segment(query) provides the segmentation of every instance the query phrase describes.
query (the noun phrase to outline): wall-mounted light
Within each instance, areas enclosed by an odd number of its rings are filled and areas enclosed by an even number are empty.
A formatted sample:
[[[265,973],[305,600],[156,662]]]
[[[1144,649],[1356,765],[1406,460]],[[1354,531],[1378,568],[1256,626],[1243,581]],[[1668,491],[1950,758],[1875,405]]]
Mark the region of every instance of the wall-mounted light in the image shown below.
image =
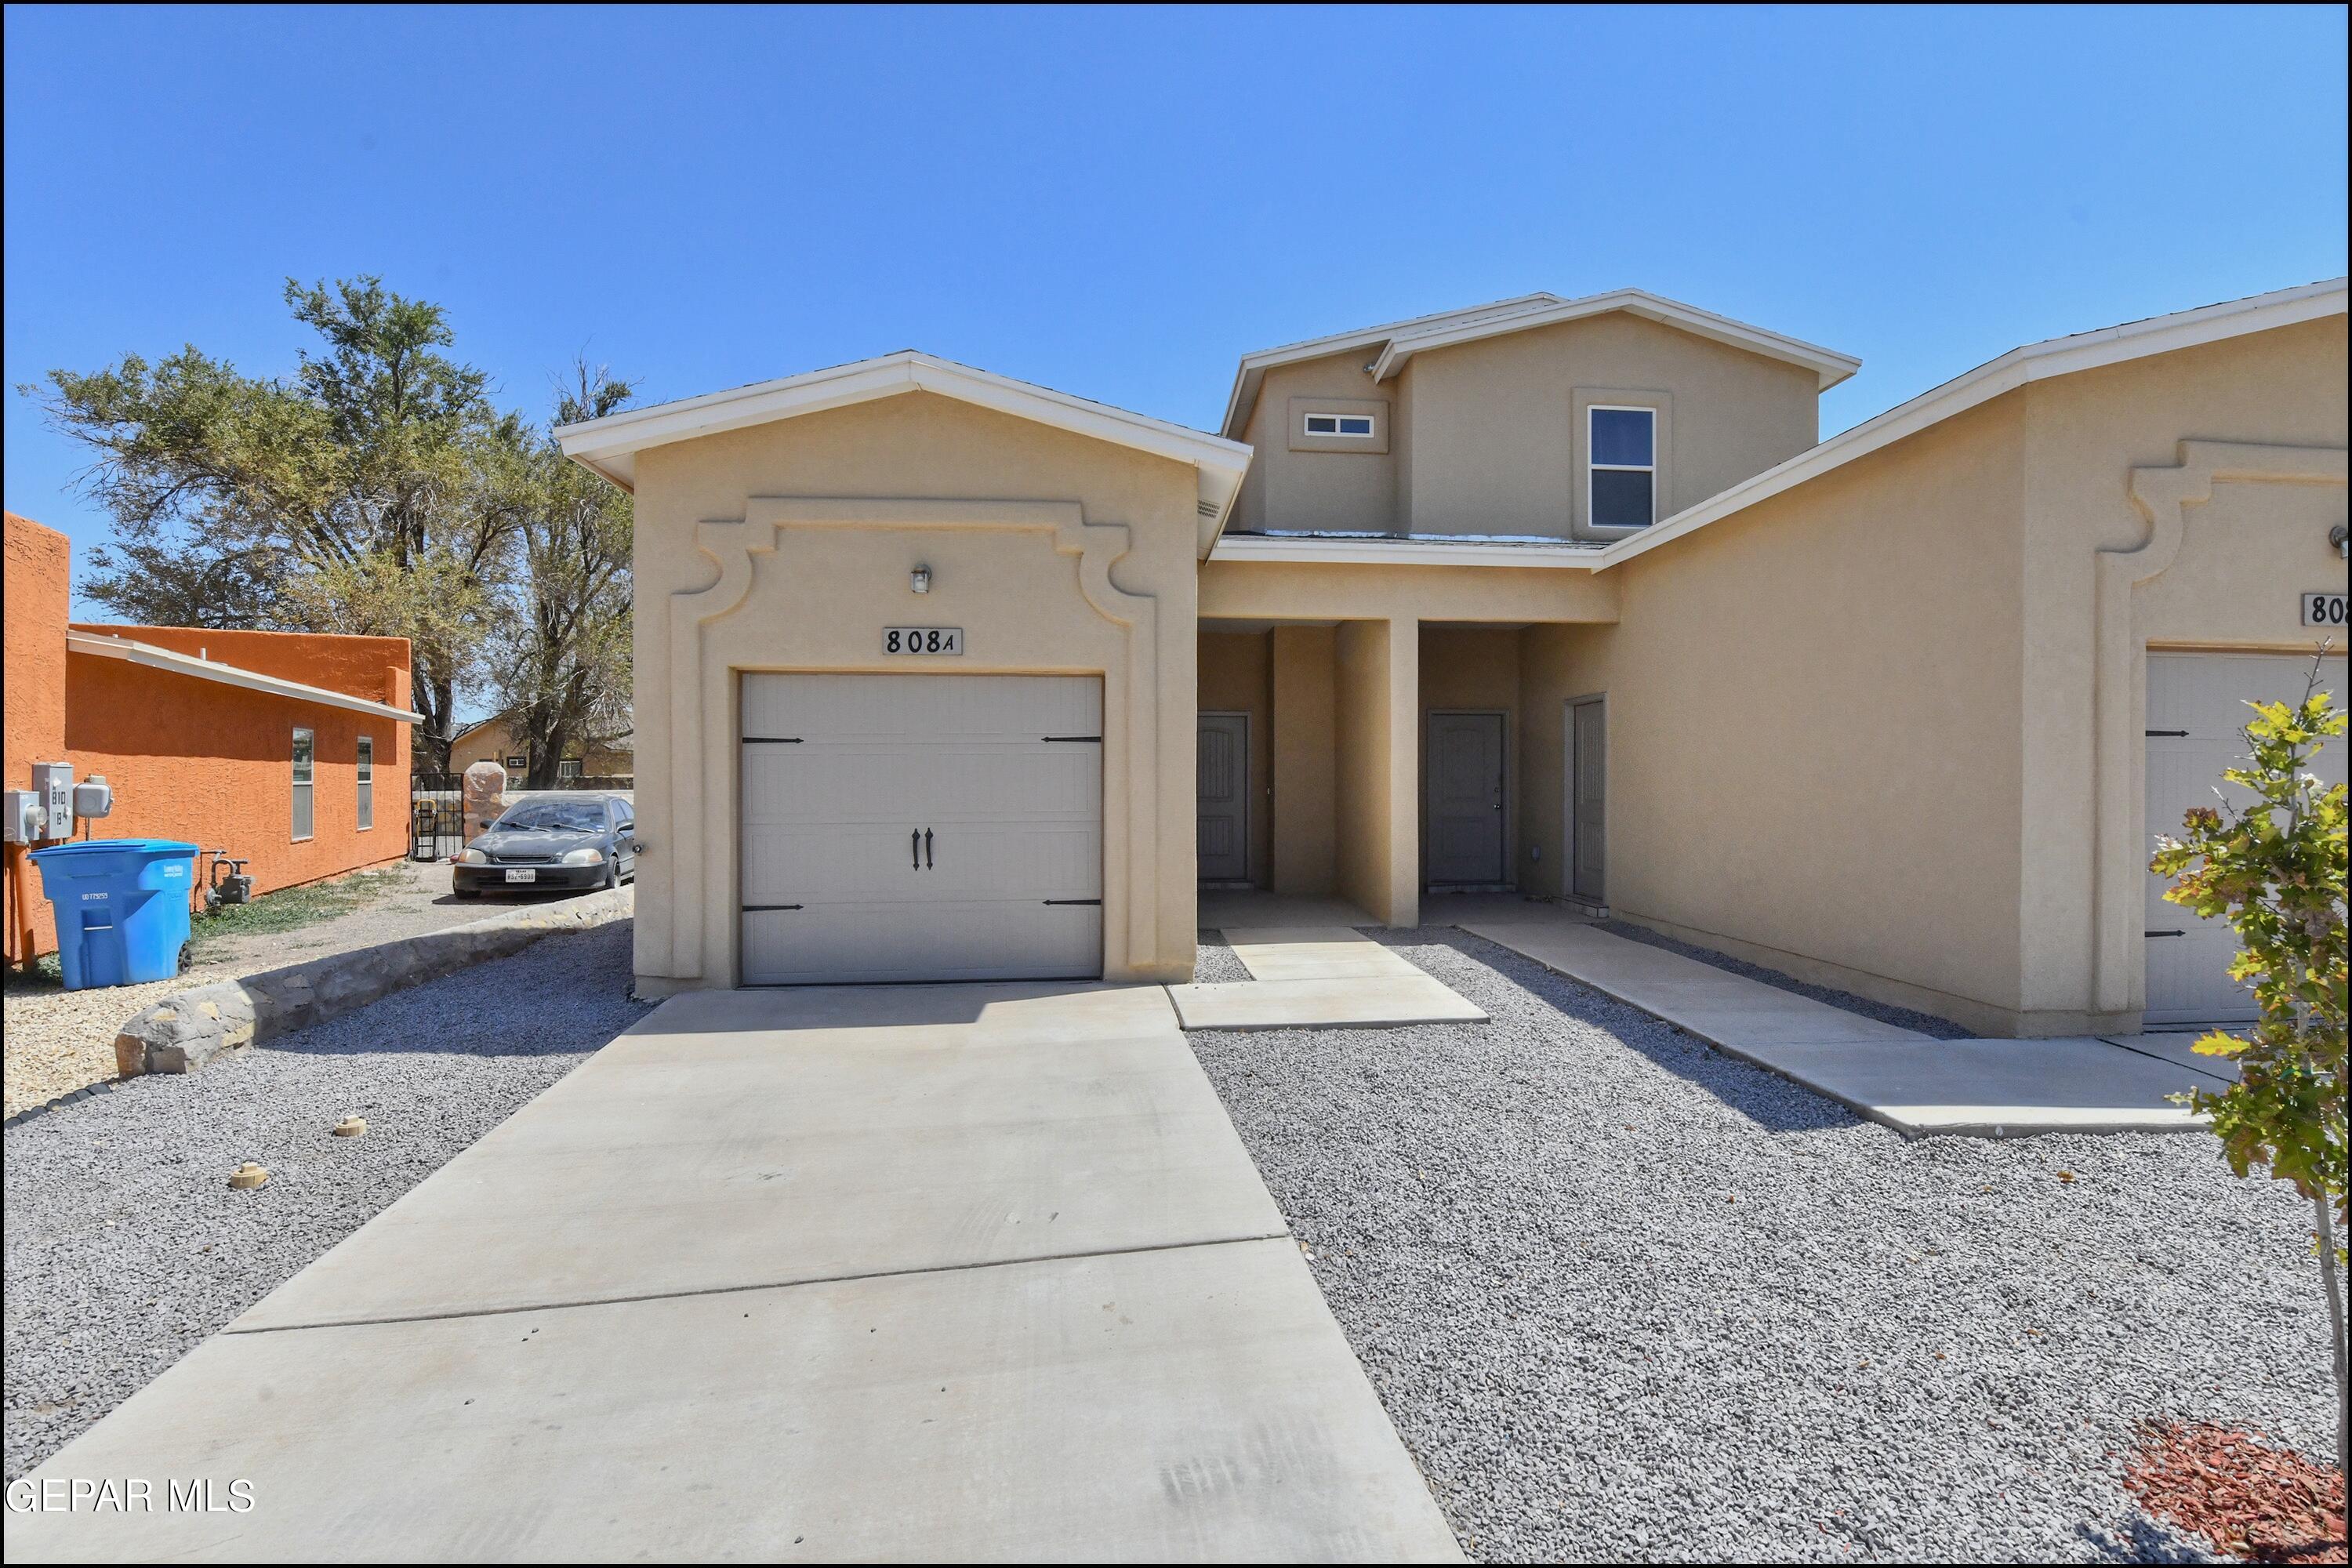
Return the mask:
[[[2347,548],[2352,542],[2352,528],[2344,523],[2338,523],[2333,526],[2328,536],[2330,543],[2338,550],[2340,559],[2352,555],[2352,548]]]
[[[929,590],[931,580],[931,570],[927,564],[917,564],[910,573],[910,587],[916,595],[926,595]]]

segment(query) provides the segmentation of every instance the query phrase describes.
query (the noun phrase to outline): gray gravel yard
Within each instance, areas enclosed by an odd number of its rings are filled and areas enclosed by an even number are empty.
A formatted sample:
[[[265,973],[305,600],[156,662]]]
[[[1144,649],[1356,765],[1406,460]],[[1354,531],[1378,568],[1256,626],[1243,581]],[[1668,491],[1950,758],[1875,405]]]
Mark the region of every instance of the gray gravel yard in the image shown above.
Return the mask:
[[[2210,1137],[2185,1135],[1912,1142],[1483,941],[1446,928],[1381,937],[1489,1013],[1492,1024],[1354,1031],[1200,1032],[1190,1037],[1392,1417],[1468,1551],[1480,1560],[2187,1560],[2201,1546],[2138,1514],[2120,1484],[2120,1457],[2142,1416],[2241,1422],[2324,1458],[2334,1441],[2326,1331],[2302,1205],[2282,1184],[2232,1179]],[[2221,1324],[2246,1336],[2250,1352],[2231,1352]]]
[[[133,1078],[108,1092],[27,1120],[5,1131],[5,1474],[12,1481],[548,1087],[649,1008],[628,998],[632,922],[621,921],[581,933],[548,936],[520,953],[397,994],[333,1022],[285,1037],[188,1076]],[[272,1179],[257,1192],[230,1191],[227,1173],[248,1158],[270,1168]],[[351,1113],[369,1121],[364,1137],[334,1139],[328,1130]]]
[[[458,900],[453,894],[451,868],[446,863],[397,861],[357,873],[373,889],[359,908],[294,929],[224,931],[207,935],[187,969],[171,980],[66,993],[53,981],[33,981],[10,973],[5,993],[5,1111],[8,1115],[116,1075],[113,1039],[121,1026],[147,1006],[194,984],[259,973],[478,921],[528,903],[562,901],[540,893]]]

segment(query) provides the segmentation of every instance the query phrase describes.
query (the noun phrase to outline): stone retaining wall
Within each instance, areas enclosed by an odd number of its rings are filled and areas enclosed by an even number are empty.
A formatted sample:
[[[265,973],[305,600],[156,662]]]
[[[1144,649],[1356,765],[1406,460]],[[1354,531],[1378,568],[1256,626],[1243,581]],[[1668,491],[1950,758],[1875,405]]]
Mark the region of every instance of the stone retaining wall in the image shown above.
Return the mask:
[[[114,1043],[121,1075],[191,1072],[221,1054],[344,1015],[386,994],[520,950],[546,935],[596,926],[633,915],[634,887],[623,887],[542,906],[526,906],[470,923],[329,956],[276,971],[191,987],[146,1008],[122,1027]]]

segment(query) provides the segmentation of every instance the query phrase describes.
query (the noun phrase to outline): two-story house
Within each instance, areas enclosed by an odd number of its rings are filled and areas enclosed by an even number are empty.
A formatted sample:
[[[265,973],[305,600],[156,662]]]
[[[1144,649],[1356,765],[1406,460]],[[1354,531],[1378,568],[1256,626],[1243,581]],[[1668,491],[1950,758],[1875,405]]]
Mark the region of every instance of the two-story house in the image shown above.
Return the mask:
[[[2026,346],[1822,443],[1816,400],[1859,367],[1852,356],[1632,289],[1572,300],[1539,294],[1244,355],[1220,435],[1207,435],[911,352],[615,416],[560,433],[571,456],[636,494],[639,987],[1025,977],[1189,978],[1202,887],[1333,900],[1393,927],[1442,919],[1450,892],[1504,889],[1568,900],[1802,976],[2006,1035],[2071,1033],[2227,1014],[2242,1001],[2217,974],[2230,939],[2156,900],[2147,849],[2225,765],[2243,697],[2301,692],[2315,643],[2337,624],[2329,679],[2340,692],[2346,497],[2346,287],[2341,279]]]

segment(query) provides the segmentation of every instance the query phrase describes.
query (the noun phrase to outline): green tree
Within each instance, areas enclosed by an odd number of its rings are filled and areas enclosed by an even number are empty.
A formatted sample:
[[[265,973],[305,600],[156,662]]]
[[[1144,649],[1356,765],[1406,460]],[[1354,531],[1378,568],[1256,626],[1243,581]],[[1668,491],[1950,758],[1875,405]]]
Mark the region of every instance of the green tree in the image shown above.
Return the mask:
[[[2323,784],[2308,765],[2328,739],[2345,736],[2347,718],[2318,687],[2322,662],[2316,660],[2301,703],[2250,703],[2245,765],[2225,771],[2243,796],[2189,811],[2179,837],[2160,837],[2151,868],[2174,880],[2165,898],[2203,917],[2227,919],[2242,942],[2230,973],[2251,985],[2259,1020],[2242,1035],[2217,1029],[2196,1041],[2196,1051],[2230,1059],[2240,1078],[2224,1092],[2190,1091],[2189,1103],[2210,1117],[2233,1170],[2242,1178],[2257,1165],[2292,1184],[2312,1205],[2315,1246],[2330,1322],[2333,1369],[2338,1391],[2337,1468],[2347,1464],[2347,1352],[2342,1278],[2347,1195],[2347,789]]]
[[[510,579],[493,640],[496,691],[517,743],[530,758],[527,786],[551,787],[564,755],[620,738],[630,725],[633,507],[629,495],[565,458],[551,436],[535,443],[523,472],[530,494],[515,535],[522,569]],[[560,395],[555,417],[559,426],[601,417],[622,407],[632,395],[630,385],[583,363],[575,366],[573,384]]]
[[[89,596],[134,619],[166,624],[298,628],[410,637],[414,704],[425,717],[419,761],[443,767],[458,688],[478,675],[512,538],[533,492],[522,479],[531,434],[521,420],[489,405],[485,374],[451,358],[452,333],[441,307],[390,292],[370,277],[330,285],[288,281],[283,295],[292,313],[321,340],[290,380],[251,377],[191,346],[154,364],[135,354],[93,374],[52,371],[44,405],[54,425],[96,452],[83,486],[109,508],[115,539],[93,558]]]

